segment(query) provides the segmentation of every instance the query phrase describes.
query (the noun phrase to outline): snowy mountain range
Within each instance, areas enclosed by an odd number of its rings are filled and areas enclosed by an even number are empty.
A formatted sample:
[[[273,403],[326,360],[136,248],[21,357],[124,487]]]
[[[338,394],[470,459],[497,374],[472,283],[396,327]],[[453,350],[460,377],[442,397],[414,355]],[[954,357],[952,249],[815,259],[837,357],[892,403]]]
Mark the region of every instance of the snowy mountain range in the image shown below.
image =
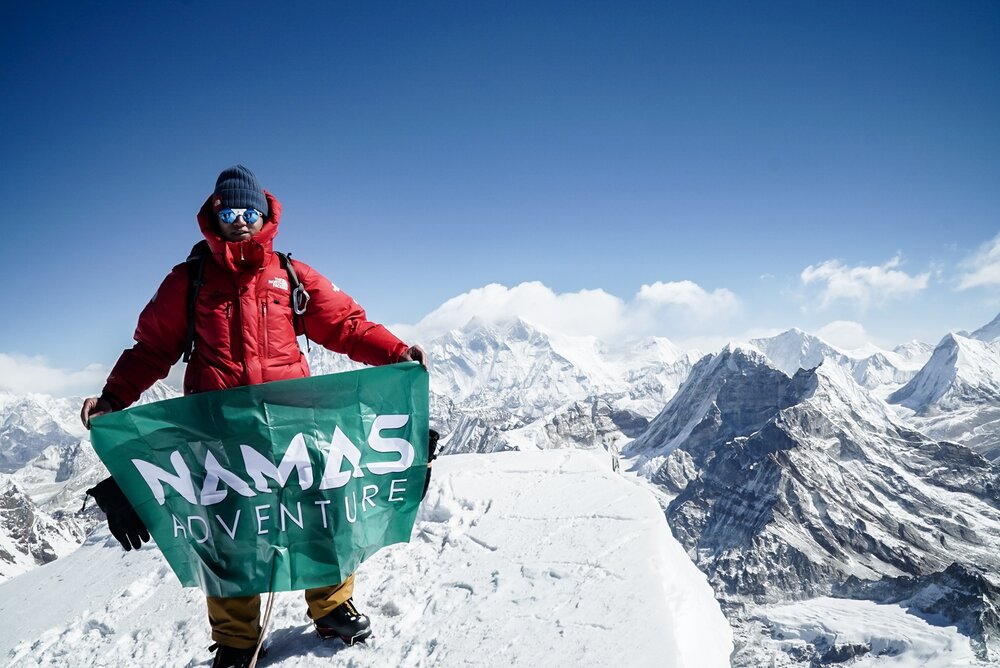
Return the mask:
[[[94,505],[82,510],[86,490],[108,475],[92,448],[79,416],[82,398],[56,398],[39,394],[17,395],[0,391],[0,461],[4,465],[0,477],[0,582],[71,553],[103,518]],[[178,396],[177,391],[163,383],[158,383],[143,394],[140,404]]]
[[[927,361],[931,354],[932,346],[915,341],[901,345],[890,351],[874,348],[852,351],[844,351],[817,337],[797,329],[792,329],[773,337],[752,339],[750,343],[766,355],[772,365],[789,376],[794,375],[797,370],[813,368],[823,363],[838,365],[847,369],[856,382],[871,390],[901,385],[909,381]]]
[[[500,326],[476,321],[424,344],[431,367],[431,422],[445,434],[444,453],[495,453],[573,448],[587,450],[610,465],[622,453],[622,475],[659,498],[674,536],[708,578],[736,634],[734,666],[791,665],[931,652],[933,666],[978,665],[997,658],[1000,621],[997,579],[1000,527],[997,455],[1000,432],[999,318],[972,333],[950,333],[936,347],[915,341],[890,349],[843,350],[799,329],[730,346],[712,356],[681,350],[661,337],[610,346],[593,338],[564,336],[519,319]],[[0,395],[0,464],[6,467],[0,477],[0,581],[22,582],[37,565],[69,554],[98,520],[93,509],[78,514],[84,490],[105,475],[78,423],[79,399]],[[309,357],[314,374],[356,368],[350,361],[314,346]],[[168,386],[157,386],[146,400],[175,395]],[[813,626],[794,626],[795,619],[825,620]],[[884,626],[870,621],[883,613]]]
[[[682,351],[664,338],[648,338],[612,348],[593,337],[573,337],[553,333],[519,318],[502,326],[473,321],[460,330],[454,330],[425,344],[431,365],[431,414],[436,427],[445,435],[441,445],[443,453],[491,452],[515,449],[541,449],[585,444],[595,446],[624,442],[636,435],[677,389],[701,354],[696,351]],[[356,368],[350,360],[314,346],[309,361],[315,373],[326,373]]]
[[[686,383],[645,432],[624,450],[637,469],[675,496],[666,508],[673,532],[708,576],[732,619],[752,614],[755,605],[847,593],[864,594],[862,587],[845,588],[845,583],[940,574],[954,564],[985,570],[983,577],[990,583],[1000,569],[1000,470],[974,451],[959,444],[935,441],[906,425],[890,407],[859,385],[842,366],[828,363],[787,376],[756,348],[732,346],[697,363]],[[951,619],[972,629],[982,658],[1000,657],[1000,626],[987,618],[987,625],[963,617]],[[927,614],[945,615],[947,611],[930,605]],[[745,665],[755,665],[756,656],[744,657]]]

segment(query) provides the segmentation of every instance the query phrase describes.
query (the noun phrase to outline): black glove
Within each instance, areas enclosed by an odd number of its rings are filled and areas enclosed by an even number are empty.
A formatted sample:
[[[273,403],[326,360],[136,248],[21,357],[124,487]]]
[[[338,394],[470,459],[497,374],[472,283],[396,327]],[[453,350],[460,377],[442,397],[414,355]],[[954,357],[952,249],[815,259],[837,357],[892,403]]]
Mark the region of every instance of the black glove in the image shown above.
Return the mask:
[[[111,533],[120,543],[125,550],[138,549],[143,542],[148,542],[151,538],[145,526],[114,479],[109,477],[85,492],[94,498],[100,508],[105,513]]]
[[[431,469],[432,461],[437,457],[436,453],[437,445],[440,435],[436,430],[430,428],[428,436],[428,465],[424,488],[422,495],[422,499],[426,496],[431,478]]]

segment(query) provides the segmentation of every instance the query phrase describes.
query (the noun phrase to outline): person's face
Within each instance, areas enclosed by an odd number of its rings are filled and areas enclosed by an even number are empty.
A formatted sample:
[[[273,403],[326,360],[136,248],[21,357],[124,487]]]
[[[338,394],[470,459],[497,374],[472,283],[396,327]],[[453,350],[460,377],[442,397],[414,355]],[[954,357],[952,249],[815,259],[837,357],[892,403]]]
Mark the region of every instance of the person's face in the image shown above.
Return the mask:
[[[266,219],[262,216],[258,217],[256,221],[252,225],[248,224],[245,218],[244,210],[238,209],[233,210],[239,214],[232,223],[227,223],[217,216],[217,222],[221,235],[228,241],[234,242],[243,241],[251,238],[255,235],[260,232]]]

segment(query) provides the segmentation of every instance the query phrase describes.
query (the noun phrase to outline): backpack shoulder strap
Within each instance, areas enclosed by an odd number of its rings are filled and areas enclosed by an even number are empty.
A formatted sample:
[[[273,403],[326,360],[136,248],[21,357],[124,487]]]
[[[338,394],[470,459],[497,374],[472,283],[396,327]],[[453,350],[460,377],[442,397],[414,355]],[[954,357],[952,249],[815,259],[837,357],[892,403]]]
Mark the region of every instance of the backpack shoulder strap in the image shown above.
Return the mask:
[[[294,313],[300,316],[304,314],[310,297],[309,293],[305,290],[298,278],[291,260],[291,254],[286,254],[281,252],[277,252],[282,266],[286,271],[288,275],[291,288],[292,306]]]
[[[305,320],[304,316],[310,298],[309,294],[302,285],[298,278],[291,260],[291,253],[286,254],[281,252],[276,252],[279,258],[282,267],[285,269],[288,276],[291,289],[291,305],[293,313],[293,318],[297,319],[301,324],[303,333],[306,337],[307,352],[309,349],[309,339],[305,327]]]
[[[195,332],[195,308],[198,294],[203,283],[203,275],[205,260],[210,252],[207,241],[203,240],[194,245],[186,261],[189,276],[187,295],[187,337],[184,350],[183,359],[185,363],[189,362],[194,348]]]

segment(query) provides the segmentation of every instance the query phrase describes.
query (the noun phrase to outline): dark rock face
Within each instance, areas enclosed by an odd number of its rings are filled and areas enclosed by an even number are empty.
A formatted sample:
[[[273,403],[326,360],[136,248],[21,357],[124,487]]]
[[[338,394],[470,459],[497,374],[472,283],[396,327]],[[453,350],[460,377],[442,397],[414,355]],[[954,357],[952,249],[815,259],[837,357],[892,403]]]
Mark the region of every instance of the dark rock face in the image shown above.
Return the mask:
[[[618,410],[610,409],[609,416],[614,425],[628,438],[634,438],[642,434],[648,427],[650,420],[631,410]]]
[[[442,454],[452,454],[478,452],[500,452],[514,449],[503,436],[503,431],[523,425],[522,420],[502,409],[484,409],[477,411],[470,411],[457,419],[450,439]]]
[[[544,428],[549,443],[556,447],[565,447],[569,445],[573,447],[591,448],[600,447],[607,448],[619,441],[644,430],[648,423],[647,419],[631,411],[616,409],[606,398],[592,398],[585,402],[574,402],[560,412],[552,416]]]
[[[843,663],[868,654],[872,651],[871,644],[847,644],[833,645],[822,654],[815,663],[822,666],[834,664]]]
[[[761,354],[741,349],[723,351],[720,355],[703,357],[694,367],[688,379],[664,409],[650,424],[648,429],[627,448],[626,454],[655,453],[679,439],[684,439],[683,449],[700,465],[711,455],[715,444],[760,429],[779,411],[799,400],[811,382],[809,373],[801,373],[792,378],[769,366]]]
[[[55,551],[44,535],[46,528],[39,522],[30,499],[13,485],[9,485],[0,494],[0,530],[11,539],[23,554],[28,555],[38,564],[49,563],[57,558]],[[0,557],[9,563],[14,563],[14,555],[6,553]]]

